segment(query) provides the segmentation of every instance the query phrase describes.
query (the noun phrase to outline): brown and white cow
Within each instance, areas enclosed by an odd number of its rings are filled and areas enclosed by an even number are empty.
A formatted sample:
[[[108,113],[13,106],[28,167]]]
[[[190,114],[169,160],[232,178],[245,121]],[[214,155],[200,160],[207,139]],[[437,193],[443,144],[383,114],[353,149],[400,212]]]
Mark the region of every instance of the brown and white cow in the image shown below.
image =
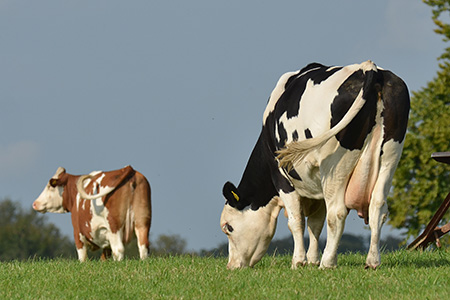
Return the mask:
[[[33,203],[33,209],[42,213],[50,212],[59,213],[70,212],[74,231],[74,237],[79,260],[86,261],[88,246],[94,250],[99,248],[103,249],[102,260],[112,256],[114,260],[122,260],[124,256],[124,245],[131,240],[133,228],[136,233],[139,251],[141,260],[147,258],[149,249],[149,234],[151,222],[151,190],[147,179],[140,173],[134,170],[130,165],[122,169],[106,172],[96,171],[86,175],[70,175],[64,168],[59,167],[40,195]]]
[[[366,267],[375,268],[380,264],[379,240],[381,228],[388,214],[386,199],[389,191],[394,173],[401,155],[407,126],[410,103],[408,90],[404,82],[392,72],[378,68],[371,60],[362,63],[341,67],[330,67],[314,63],[298,71],[286,73],[280,78],[271,95],[264,114],[262,130],[238,187],[229,182],[224,185],[223,192],[226,201],[221,217],[220,226],[229,239],[229,268],[252,266],[259,261],[267,249],[275,231],[276,219],[281,208],[285,207],[288,217],[288,225],[294,239],[293,268],[308,263],[319,264],[319,257],[317,243],[325,218],[327,226],[327,242],[320,264],[323,269],[337,266],[337,248],[344,229],[345,220],[350,209],[355,209],[371,230],[370,248],[366,261]],[[308,230],[311,241],[307,254],[304,247],[303,237],[305,226],[305,217],[308,217]]]

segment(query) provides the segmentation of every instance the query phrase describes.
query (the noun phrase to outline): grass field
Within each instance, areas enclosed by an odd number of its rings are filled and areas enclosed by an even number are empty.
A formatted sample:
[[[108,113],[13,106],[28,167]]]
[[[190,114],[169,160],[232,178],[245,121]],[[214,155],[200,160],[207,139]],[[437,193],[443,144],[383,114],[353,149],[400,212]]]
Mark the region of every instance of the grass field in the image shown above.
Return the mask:
[[[226,270],[226,258],[206,258],[187,256],[165,257],[151,257],[145,261],[133,260],[125,260],[121,262],[112,262],[91,261],[82,264],[75,260],[37,260],[5,262],[0,263],[0,299],[188,299],[304,299],[384,299],[450,299],[450,251],[412,252],[406,250],[383,254],[381,266],[376,270],[364,270],[365,255],[355,254],[340,255],[338,259],[339,268],[332,270],[320,270],[315,267],[310,266],[294,270],[290,269],[291,256],[282,256],[266,257],[253,268],[231,271]]]

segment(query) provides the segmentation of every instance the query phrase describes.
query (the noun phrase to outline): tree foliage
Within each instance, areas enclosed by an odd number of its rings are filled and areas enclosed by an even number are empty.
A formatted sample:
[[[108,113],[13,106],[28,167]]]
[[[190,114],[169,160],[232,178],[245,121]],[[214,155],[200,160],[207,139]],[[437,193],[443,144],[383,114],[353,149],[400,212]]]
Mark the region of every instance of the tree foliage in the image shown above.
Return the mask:
[[[186,249],[187,241],[177,234],[171,235],[162,234],[157,237],[155,241],[150,241],[150,256],[168,256],[184,254],[189,254]],[[125,257],[132,259],[139,259],[139,251],[137,245],[137,238],[133,233],[133,237],[129,244],[125,245]],[[91,258],[91,255],[96,258],[100,258],[101,251],[97,251],[89,254]],[[196,253],[190,253],[191,255]]]
[[[168,235],[160,234],[157,239],[151,246],[151,253],[154,255],[164,256],[165,255],[177,255],[186,253],[186,241],[178,235]]]
[[[39,215],[30,208],[28,211],[24,211],[18,203],[15,203],[8,199],[4,199],[0,204],[0,261],[13,260],[22,260],[34,257],[48,258],[65,257],[75,257],[75,249],[74,245],[67,237],[62,235],[59,230],[55,225],[47,223],[45,215]]]
[[[431,153],[436,152],[450,151],[450,48],[446,48],[445,52],[439,57],[440,62],[437,76],[423,88],[412,95],[410,117],[402,158],[397,169],[393,183],[393,195],[389,198],[390,210],[390,225],[399,228],[407,228],[407,236],[416,236],[428,223],[450,190],[450,165],[439,163],[431,159]],[[445,42],[450,41],[450,25],[445,23],[441,18],[449,16],[450,8],[450,0],[429,0],[424,2],[433,8],[433,21],[437,26],[436,33],[442,35]],[[449,218],[447,213],[443,221],[448,222]]]
[[[188,254],[186,247],[187,243],[185,239],[180,236],[176,234],[170,235],[160,234],[155,241],[150,241],[150,256],[167,256],[184,254]],[[125,256],[128,258],[139,259],[139,251],[137,245],[137,239],[134,234],[133,237],[129,244],[125,248]],[[94,257],[99,257],[101,251],[96,251],[99,253]]]

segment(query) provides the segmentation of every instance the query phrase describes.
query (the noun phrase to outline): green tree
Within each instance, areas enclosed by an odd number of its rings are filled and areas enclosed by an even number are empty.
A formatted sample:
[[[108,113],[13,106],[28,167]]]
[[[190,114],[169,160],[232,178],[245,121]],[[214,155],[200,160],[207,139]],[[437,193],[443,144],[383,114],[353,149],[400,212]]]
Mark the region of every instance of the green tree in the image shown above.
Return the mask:
[[[168,235],[162,234],[157,237],[156,241],[150,241],[150,255],[157,256],[177,255],[182,254],[187,254],[186,249],[187,241],[177,234],[173,235]],[[130,242],[130,243],[125,246],[125,256],[130,259],[139,259],[139,251],[137,245],[137,238],[133,233],[133,237]],[[99,258],[101,253],[101,251],[94,252],[92,257]]]
[[[29,211],[24,211],[19,204],[5,198],[0,204],[0,261],[11,260],[22,260],[34,257],[50,258],[61,257],[75,257],[75,247],[68,237],[62,235],[57,227],[52,224],[48,224],[44,215],[39,215],[30,208]]]
[[[393,183],[393,195],[389,198],[390,212],[390,225],[399,228],[407,228],[407,236],[417,236],[428,223],[450,190],[450,165],[435,162],[430,156],[434,152],[450,151],[450,48],[446,48],[444,53],[438,58],[440,62],[437,76],[422,89],[413,93],[411,100],[411,107],[409,124],[402,157],[395,175]],[[423,2],[432,7],[433,14],[432,19],[437,26],[436,33],[442,35],[445,42],[450,41],[450,25],[443,22],[441,16],[448,17],[450,10],[450,0],[428,0]],[[450,215],[446,214],[443,221],[448,222]]]
[[[156,243],[151,243],[151,254],[160,256],[169,255],[177,255],[186,253],[186,247],[187,241],[182,238],[178,235],[168,235],[160,234],[155,242]]]

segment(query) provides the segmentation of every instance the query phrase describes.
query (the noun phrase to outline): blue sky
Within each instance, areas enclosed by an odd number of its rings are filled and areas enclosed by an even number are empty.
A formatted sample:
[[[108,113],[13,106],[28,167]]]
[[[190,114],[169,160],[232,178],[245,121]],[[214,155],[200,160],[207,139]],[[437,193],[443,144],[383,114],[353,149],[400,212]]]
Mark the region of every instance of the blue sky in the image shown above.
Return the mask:
[[[238,183],[262,125],[262,115],[269,95],[279,77],[285,72],[298,69],[313,61],[331,65],[345,65],[370,59],[380,66],[391,70],[404,79],[411,91],[418,90],[434,77],[438,68],[437,58],[446,46],[434,32],[430,8],[419,0],[339,1],[156,1],[72,1],[48,0],[32,1],[0,0],[0,199],[8,197],[28,208],[60,165],[70,173],[81,174],[96,170],[113,170],[129,164],[149,178],[153,193],[153,222],[151,232],[152,240],[160,234],[178,234],[187,240],[189,249],[213,248],[227,239],[218,226],[224,201],[220,191],[226,180]],[[65,234],[72,236],[70,215],[47,214],[49,221],[55,223]],[[345,233],[368,234],[362,222],[353,212],[347,220]],[[284,217],[280,217],[276,239],[290,235]],[[385,236],[391,232],[388,228],[384,232]]]

